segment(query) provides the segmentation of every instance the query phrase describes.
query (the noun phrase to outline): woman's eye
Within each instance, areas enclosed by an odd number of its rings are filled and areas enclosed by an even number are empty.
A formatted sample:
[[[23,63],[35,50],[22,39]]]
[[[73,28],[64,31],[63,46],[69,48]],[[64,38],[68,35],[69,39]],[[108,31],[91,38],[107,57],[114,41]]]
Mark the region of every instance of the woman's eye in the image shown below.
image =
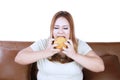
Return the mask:
[[[63,28],[67,30],[69,28]]]
[[[54,27],[54,29],[59,29],[56,27]]]

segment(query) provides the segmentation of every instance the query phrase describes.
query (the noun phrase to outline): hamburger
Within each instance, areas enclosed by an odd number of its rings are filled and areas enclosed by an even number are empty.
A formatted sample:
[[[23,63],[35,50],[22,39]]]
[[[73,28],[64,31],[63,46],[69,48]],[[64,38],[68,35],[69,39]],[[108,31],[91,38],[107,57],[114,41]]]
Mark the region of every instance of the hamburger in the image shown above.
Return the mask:
[[[63,37],[57,37],[54,42],[54,44],[58,44],[58,46],[54,47],[61,50],[63,49],[64,46],[66,49],[67,46],[63,43],[67,41],[67,39]]]

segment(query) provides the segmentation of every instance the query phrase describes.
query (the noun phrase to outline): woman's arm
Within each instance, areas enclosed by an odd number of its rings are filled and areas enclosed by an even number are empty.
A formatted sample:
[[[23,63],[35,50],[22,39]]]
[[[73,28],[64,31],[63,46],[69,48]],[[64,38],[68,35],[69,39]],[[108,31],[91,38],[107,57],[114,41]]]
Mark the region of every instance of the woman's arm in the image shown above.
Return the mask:
[[[20,51],[19,51],[15,58],[15,62],[19,63],[20,64],[24,64],[22,65],[29,64],[35,62],[40,59],[42,58],[46,58],[47,57],[47,53],[46,55],[44,50],[42,51],[33,51],[31,47],[28,47],[24,49]]]
[[[30,64],[35,62],[39,60],[40,59],[47,58],[61,51],[58,49],[53,48],[57,46],[57,44],[53,44],[52,46],[52,41],[54,40],[50,39],[46,48],[47,49],[37,51],[33,51],[31,47],[28,47],[18,52],[18,53],[15,58],[15,62],[17,62],[17,63],[25,65],[26,64]]]
[[[62,52],[65,54],[69,57],[73,59],[75,61],[81,65],[85,68],[94,72],[99,72],[104,71],[104,65],[103,61],[95,52],[91,50],[87,53],[85,54],[87,55],[79,54],[81,53],[76,53],[76,51],[74,49],[73,44],[71,40],[67,40],[70,42],[68,43],[66,42],[65,44],[69,47],[67,48],[63,48],[64,51]]]
[[[97,55],[96,54],[94,51],[90,51],[86,54],[88,55],[82,55],[78,53],[74,53],[76,54],[71,57],[74,61],[75,61],[81,65],[85,68],[94,72],[99,72],[104,71],[104,64],[102,59]]]

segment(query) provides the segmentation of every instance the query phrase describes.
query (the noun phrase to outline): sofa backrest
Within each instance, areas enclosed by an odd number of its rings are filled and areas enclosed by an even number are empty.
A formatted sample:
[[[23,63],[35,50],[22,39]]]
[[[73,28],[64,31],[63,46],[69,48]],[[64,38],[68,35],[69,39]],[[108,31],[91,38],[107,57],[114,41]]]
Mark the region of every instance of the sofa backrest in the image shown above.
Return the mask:
[[[88,43],[97,54],[102,57],[102,56],[109,55],[116,55],[118,58],[120,63],[120,42],[90,42]]]
[[[30,70],[31,66],[32,65],[21,65],[14,62],[14,59],[19,50],[20,50],[30,45],[32,43],[30,42],[22,42],[8,41],[0,41],[0,80],[31,80],[31,75],[30,77],[31,73],[30,75],[31,68]]]

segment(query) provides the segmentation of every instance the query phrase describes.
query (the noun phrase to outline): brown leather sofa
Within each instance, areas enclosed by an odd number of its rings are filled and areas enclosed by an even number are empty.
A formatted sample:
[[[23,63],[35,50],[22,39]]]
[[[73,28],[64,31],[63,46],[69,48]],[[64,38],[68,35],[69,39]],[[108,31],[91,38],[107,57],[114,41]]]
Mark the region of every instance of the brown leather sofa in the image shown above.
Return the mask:
[[[35,63],[28,65],[21,65],[14,62],[14,59],[18,51],[32,44],[34,42],[12,41],[0,41],[0,80],[36,80],[36,71],[37,73],[36,63]],[[120,80],[120,42],[111,42],[107,43],[101,42],[97,43],[99,42],[91,42],[93,43],[88,43],[99,56],[103,59],[105,66],[105,70],[106,71],[97,73],[89,71],[85,69],[83,69],[84,76],[84,80]]]

